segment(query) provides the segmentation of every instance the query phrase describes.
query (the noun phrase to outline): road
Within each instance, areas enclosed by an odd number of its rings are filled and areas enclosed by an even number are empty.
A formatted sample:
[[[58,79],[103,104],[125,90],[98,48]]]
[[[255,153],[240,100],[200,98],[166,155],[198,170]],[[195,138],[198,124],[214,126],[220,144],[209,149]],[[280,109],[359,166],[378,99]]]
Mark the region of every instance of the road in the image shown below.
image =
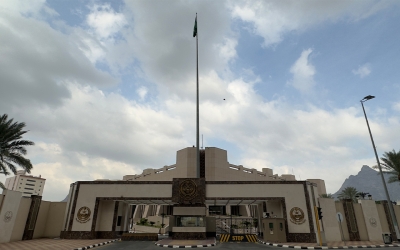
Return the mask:
[[[95,249],[108,250],[120,250],[134,249],[157,250],[168,249],[170,248],[165,248],[154,245],[155,242],[145,241],[122,241],[118,242],[112,243],[111,244],[99,247]],[[257,243],[231,243],[219,243],[215,246],[202,249],[244,249],[248,250],[269,249],[274,249],[285,250],[285,249],[289,250],[289,248],[275,247],[265,245]],[[399,250],[400,247],[391,247],[387,250]],[[378,249],[382,250],[382,248],[367,248],[370,250]]]

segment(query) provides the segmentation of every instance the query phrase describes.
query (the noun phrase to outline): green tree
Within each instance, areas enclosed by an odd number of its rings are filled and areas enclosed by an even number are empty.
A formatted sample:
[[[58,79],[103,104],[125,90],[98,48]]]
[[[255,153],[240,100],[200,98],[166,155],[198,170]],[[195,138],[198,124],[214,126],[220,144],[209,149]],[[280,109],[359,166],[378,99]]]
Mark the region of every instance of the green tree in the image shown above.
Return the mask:
[[[27,151],[25,146],[35,145],[32,141],[22,140],[22,136],[28,131],[24,130],[26,125],[22,122],[14,122],[13,119],[8,119],[8,115],[6,113],[0,117],[0,174],[9,175],[8,169],[15,174],[17,173],[17,166],[18,166],[25,170],[29,174],[32,167],[31,161],[23,156],[26,155]],[[1,183],[0,187],[1,186],[5,187]]]
[[[386,152],[382,155],[384,156],[379,159],[381,159],[381,163],[380,163],[382,170],[384,173],[388,173],[392,176],[389,177],[388,183],[399,182],[400,182],[400,149],[397,153],[394,149],[392,151]],[[373,166],[374,169],[378,169],[378,166]]]
[[[326,194],[321,194],[319,195],[321,199],[322,198],[333,198],[332,194],[330,193]]]
[[[352,187],[347,187],[341,191],[342,192],[338,194],[338,198],[339,200],[346,199],[352,199],[355,203],[356,201],[356,195],[359,193],[356,188]]]

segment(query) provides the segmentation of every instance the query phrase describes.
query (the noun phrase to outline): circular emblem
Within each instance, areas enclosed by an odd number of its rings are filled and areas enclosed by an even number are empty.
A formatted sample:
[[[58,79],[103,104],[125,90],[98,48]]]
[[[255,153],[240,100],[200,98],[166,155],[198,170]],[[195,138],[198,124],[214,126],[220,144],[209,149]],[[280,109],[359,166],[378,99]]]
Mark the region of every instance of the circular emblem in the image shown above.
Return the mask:
[[[369,221],[371,225],[371,226],[376,227],[377,226],[377,222],[375,218],[371,217],[369,220]]]
[[[293,207],[290,211],[290,221],[295,224],[299,225],[304,223],[306,220],[304,218],[304,213],[302,209],[298,207]]]
[[[197,189],[196,183],[192,180],[186,180],[180,183],[180,193],[181,197],[185,200],[189,200],[193,199],[196,195]]]
[[[13,214],[11,211],[7,211],[4,216],[4,220],[5,222],[9,222],[12,218]]]
[[[91,211],[90,210],[88,207],[84,206],[79,209],[77,214],[77,218],[76,218],[78,222],[85,223],[90,220]]]

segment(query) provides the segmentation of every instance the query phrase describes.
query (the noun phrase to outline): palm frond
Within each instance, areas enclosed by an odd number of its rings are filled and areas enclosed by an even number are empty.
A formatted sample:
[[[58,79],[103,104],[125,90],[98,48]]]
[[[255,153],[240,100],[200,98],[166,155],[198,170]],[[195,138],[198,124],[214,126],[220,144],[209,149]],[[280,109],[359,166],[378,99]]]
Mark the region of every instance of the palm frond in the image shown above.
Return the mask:
[[[27,154],[26,146],[34,145],[34,142],[22,139],[23,135],[29,131],[23,129],[27,125],[23,122],[17,122],[12,119],[8,119],[8,114],[3,114],[5,115],[0,116],[0,171],[5,174],[9,174],[8,170],[11,170],[15,175],[17,170],[17,166],[21,167],[29,173],[33,166],[29,159],[27,159],[23,156]]]

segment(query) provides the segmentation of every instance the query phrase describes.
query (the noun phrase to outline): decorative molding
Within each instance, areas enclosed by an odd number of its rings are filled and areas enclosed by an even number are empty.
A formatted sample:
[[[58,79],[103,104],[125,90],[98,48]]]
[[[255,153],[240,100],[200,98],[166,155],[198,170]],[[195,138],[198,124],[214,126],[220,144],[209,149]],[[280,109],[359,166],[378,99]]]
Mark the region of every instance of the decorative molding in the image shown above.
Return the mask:
[[[345,213],[346,223],[349,235],[350,241],[360,241],[360,236],[358,228],[358,225],[354,210],[353,201],[352,199],[344,199],[343,201],[342,199],[343,208]]]
[[[116,227],[118,212],[119,205],[119,201],[115,201],[114,211],[113,216],[112,231],[115,231]]]
[[[22,240],[31,240],[33,237],[34,230],[35,228],[38,215],[40,208],[42,196],[32,195],[31,197],[31,201],[30,208],[28,214],[28,218],[27,218],[25,226],[23,235]]]

